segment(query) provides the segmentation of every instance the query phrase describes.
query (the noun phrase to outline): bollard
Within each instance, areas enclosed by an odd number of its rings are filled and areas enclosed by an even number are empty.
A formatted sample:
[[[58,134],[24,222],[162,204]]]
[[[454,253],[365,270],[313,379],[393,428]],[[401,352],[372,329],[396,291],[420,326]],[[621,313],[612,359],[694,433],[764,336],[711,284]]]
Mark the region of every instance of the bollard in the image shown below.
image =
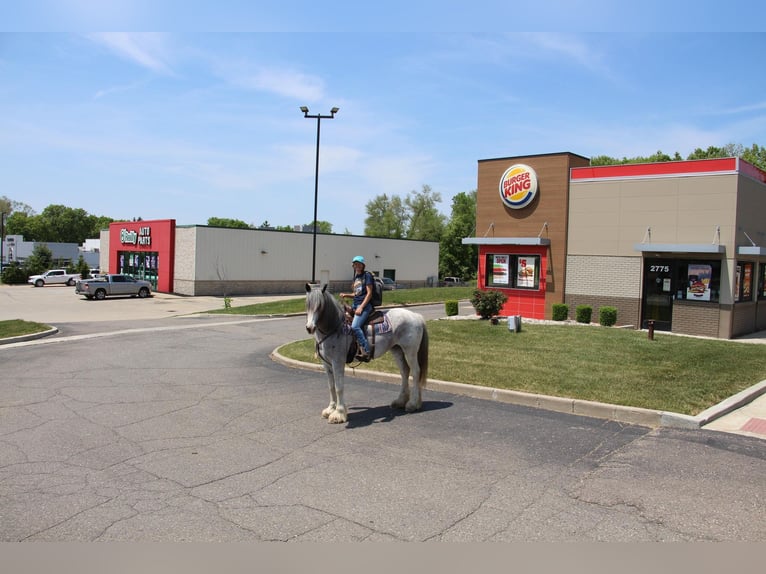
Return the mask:
[[[654,320],[649,320],[648,323],[648,339],[650,340],[654,340],[654,327],[655,323]]]

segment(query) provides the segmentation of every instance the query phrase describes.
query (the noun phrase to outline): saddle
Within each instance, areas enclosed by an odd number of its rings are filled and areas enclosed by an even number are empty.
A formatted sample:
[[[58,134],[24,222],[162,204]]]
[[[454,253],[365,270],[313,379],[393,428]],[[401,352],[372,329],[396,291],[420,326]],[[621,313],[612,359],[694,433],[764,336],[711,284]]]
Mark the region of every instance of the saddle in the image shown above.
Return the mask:
[[[372,335],[371,341],[369,341],[370,353],[370,357],[366,359],[360,359],[357,355],[359,345],[355,336],[347,354],[346,361],[347,364],[357,361],[369,362],[374,354],[375,344],[375,328],[371,329]],[[366,333],[367,327],[384,322],[385,316],[382,311],[375,309],[369,316],[367,320],[362,326],[362,330]],[[354,316],[352,308],[344,302],[343,307],[345,319],[345,324],[350,328]]]

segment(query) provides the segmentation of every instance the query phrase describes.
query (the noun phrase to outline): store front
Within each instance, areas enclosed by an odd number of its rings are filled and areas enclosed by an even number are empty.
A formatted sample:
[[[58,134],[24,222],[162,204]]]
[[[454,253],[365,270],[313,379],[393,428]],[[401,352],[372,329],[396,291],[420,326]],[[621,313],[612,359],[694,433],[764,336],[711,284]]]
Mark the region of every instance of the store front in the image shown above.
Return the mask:
[[[565,303],[572,319],[578,306],[590,306],[596,322],[600,307],[616,307],[619,325],[646,329],[651,322],[655,330],[724,338],[729,338],[766,329],[766,176],[765,172],[735,157],[645,164],[590,166],[587,158],[568,153],[479,160],[478,169],[476,237],[464,238],[462,243],[479,245],[478,289],[499,289],[509,297],[500,314],[551,319],[553,303]]]
[[[175,254],[175,220],[157,220],[153,221],[121,222],[109,224],[109,272],[125,274],[135,278],[149,281],[152,285],[153,290],[161,292],[172,292],[173,271]]]
[[[479,245],[477,288],[485,290],[498,290],[508,296],[500,315],[543,319],[551,316],[552,305],[563,302],[568,217],[569,169],[573,166],[588,165],[589,159],[573,154],[564,153],[484,160],[479,160],[477,195],[477,232],[483,235],[462,240],[463,244]]]

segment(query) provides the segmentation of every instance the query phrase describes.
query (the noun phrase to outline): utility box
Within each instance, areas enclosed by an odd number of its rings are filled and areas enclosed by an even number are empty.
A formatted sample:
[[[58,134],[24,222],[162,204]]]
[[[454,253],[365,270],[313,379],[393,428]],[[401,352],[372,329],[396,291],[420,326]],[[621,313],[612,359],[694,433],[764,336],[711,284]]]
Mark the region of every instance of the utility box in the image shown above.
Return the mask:
[[[519,315],[508,316],[508,330],[515,333],[519,333],[521,330],[522,317]]]

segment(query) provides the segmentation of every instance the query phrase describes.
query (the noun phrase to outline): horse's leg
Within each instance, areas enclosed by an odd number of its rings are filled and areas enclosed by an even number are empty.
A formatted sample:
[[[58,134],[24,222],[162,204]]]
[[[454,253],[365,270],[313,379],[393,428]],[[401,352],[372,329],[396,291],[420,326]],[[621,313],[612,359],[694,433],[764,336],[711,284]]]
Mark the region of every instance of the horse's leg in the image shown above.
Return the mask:
[[[413,381],[409,395],[409,399],[404,406],[406,412],[410,413],[421,409],[422,405],[421,387],[420,383],[421,369],[418,359],[418,348],[411,348],[404,352],[406,362],[409,366],[408,372],[411,372]],[[406,384],[406,378],[405,380],[403,384]]]
[[[332,359],[332,367],[334,374],[334,387],[330,389],[335,401],[334,409],[329,413],[328,420],[329,423],[337,424],[347,422],[347,412],[344,400],[344,385],[345,357]]]
[[[404,353],[398,345],[391,348],[391,353],[398,368],[399,368],[401,376],[401,386],[399,395],[391,404],[391,408],[405,408],[410,396],[408,380],[410,372],[410,368],[405,358]]]
[[[337,402],[337,396],[335,386],[335,379],[332,367],[325,364],[325,370],[327,374],[328,378],[328,382],[331,400],[328,406],[321,413],[323,418],[329,418],[330,414],[335,411]]]

